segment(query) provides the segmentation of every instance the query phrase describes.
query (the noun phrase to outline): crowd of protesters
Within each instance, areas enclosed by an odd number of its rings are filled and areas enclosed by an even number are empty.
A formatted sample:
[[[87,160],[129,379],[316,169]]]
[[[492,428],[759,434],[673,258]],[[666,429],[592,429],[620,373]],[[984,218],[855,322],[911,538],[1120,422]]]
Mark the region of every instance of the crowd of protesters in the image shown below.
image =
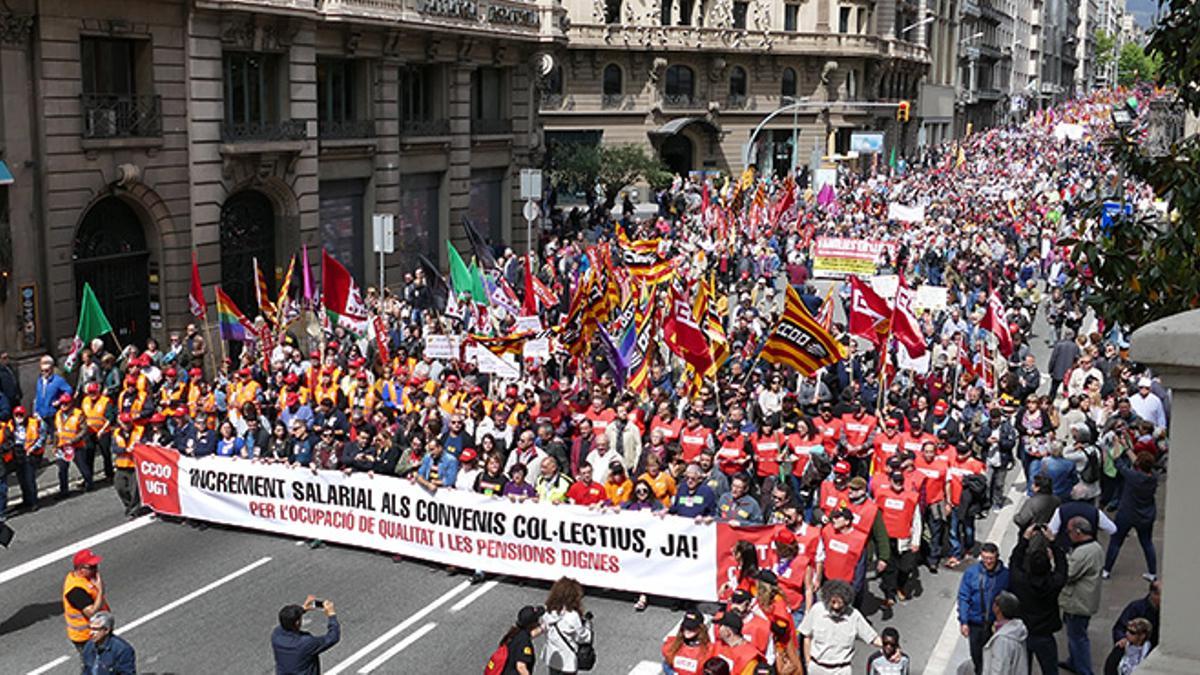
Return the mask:
[[[518,317],[499,311],[453,317],[442,279],[421,268],[406,276],[396,292],[368,290],[365,302],[387,331],[369,340],[329,324],[305,331],[306,312],[266,355],[247,343],[236,358],[218,358],[193,325],[158,344],[111,353],[99,339],[84,351],[68,383],[46,356],[29,408],[0,375],[5,466],[17,474],[24,508],[37,508],[36,471],[45,460],[56,463],[61,496],[68,495],[71,465],[93,490],[97,460],[130,515],[140,510],[130,451],[135,442],[157,443],[196,457],[214,455],[411,479],[430,489],[470,490],[505,497],[776,527],[767,560],[741,542],[711,636],[702,616],[690,614],[662,650],[668,672],[698,673],[715,653],[740,674],[757,662],[774,664],[778,672],[844,673],[856,638],[882,646],[875,673],[904,672],[898,634],[877,635],[859,613],[876,579],[884,612],[909,599],[920,575],[956,568],[987,591],[959,601],[959,617],[978,673],[994,640],[1015,633],[996,624],[1023,621],[1021,641],[1050,673],[1062,615],[1075,672],[1086,673],[1086,626],[1097,607],[1099,583],[1082,588],[1072,565],[1088,565],[1087,578],[1109,575],[1128,532],[1137,531],[1151,581],[1157,573],[1151,530],[1171,399],[1153,374],[1127,359],[1122,328],[1103,325],[1087,312],[1074,269],[1058,238],[1085,223],[1087,202],[1114,189],[1140,208],[1151,208],[1152,194],[1133,182],[1121,183],[1101,148],[1110,99],[1102,95],[1034,114],[1022,125],[979,132],[954,145],[929,149],[903,166],[863,172],[840,169],[829,191],[761,175],[726,186],[681,178],[660,194],[658,217],[636,222],[630,209],[556,212],[541,233],[533,266],[509,250],[476,251],[492,285],[521,290],[532,273],[557,301],[535,303],[542,326],[562,325],[601,245],[619,267],[618,240],[657,241],[657,255],[672,264],[679,288],[711,278],[729,356],[708,377],[697,377],[659,339],[648,348],[649,374],[639,391],[597,349],[524,360],[515,379],[483,374],[471,361],[427,358],[424,337],[479,332],[505,337]],[[790,283],[815,316],[828,301],[851,314],[851,285],[842,279],[824,300],[812,275],[811,243],[825,235],[888,242],[877,271],[947,288],[947,306],[918,314],[927,360],[902,362],[897,345],[850,334],[841,320],[831,330],[849,351],[845,359],[811,377],[758,359]],[[976,541],[975,520],[1005,505],[1018,475],[1030,494],[1016,517],[1023,535],[1006,568],[995,546]],[[1004,307],[1012,342],[1008,355],[981,322],[992,296]],[[794,189],[796,197],[777,222],[743,220],[747,206],[764,194],[768,211]],[[1050,327],[1051,358],[1039,364],[1030,344],[1039,311]],[[904,224],[887,219],[889,203],[924,207],[924,221]],[[1118,669],[1147,641],[1123,635]],[[1096,532],[1111,524],[1107,552],[1090,551]],[[1081,141],[1054,134],[1065,123],[1085,129]]]

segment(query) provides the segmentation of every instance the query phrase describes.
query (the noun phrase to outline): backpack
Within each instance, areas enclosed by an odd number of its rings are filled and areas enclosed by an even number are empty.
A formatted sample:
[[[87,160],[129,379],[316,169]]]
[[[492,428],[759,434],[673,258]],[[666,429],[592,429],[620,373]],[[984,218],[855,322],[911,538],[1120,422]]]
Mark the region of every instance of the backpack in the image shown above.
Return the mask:
[[[1080,480],[1085,483],[1094,483],[1100,480],[1101,474],[1101,470],[1098,449],[1094,446],[1084,446],[1084,451],[1086,458],[1086,463],[1079,475]]]
[[[508,657],[508,644],[501,644],[493,653],[484,668],[484,675],[499,675],[504,671]]]
[[[988,505],[988,480],[981,474],[971,474],[962,478],[963,496],[961,506],[965,511],[965,515],[969,518],[976,518],[984,515]]]
[[[583,672],[590,671],[596,665],[596,652],[594,646],[594,632],[592,641],[584,643],[579,643],[575,645],[563,635],[557,624],[553,627],[568,648],[573,652],[576,658],[576,667],[578,672]],[[590,623],[585,617],[585,623]]]

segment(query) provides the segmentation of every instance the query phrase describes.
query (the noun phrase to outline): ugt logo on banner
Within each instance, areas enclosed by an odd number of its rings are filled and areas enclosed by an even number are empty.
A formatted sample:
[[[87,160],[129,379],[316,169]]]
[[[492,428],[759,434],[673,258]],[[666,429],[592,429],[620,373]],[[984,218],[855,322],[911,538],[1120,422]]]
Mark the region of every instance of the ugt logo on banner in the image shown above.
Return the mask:
[[[142,503],[159,513],[177,515],[181,514],[178,484],[178,454],[172,450],[141,444],[136,444],[133,451],[138,479],[139,491]]]

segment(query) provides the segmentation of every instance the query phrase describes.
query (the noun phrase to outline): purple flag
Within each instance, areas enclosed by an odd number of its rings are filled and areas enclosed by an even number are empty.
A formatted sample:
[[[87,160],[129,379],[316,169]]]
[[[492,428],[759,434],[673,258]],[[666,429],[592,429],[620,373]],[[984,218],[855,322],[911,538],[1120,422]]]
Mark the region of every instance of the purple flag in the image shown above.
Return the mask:
[[[313,300],[313,288],[309,263],[307,253],[307,246],[305,245],[302,252],[303,288],[303,305],[311,308]]]
[[[614,381],[618,390],[624,389],[626,382],[628,368],[628,364],[626,359],[616,345],[607,330],[600,325],[598,335],[607,361],[613,373]]]

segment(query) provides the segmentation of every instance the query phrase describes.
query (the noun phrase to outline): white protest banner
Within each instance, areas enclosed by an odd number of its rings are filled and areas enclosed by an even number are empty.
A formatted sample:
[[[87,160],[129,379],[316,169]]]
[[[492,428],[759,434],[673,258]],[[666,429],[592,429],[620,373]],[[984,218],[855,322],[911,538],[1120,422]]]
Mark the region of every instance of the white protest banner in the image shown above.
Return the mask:
[[[913,304],[913,308],[917,310],[945,310],[948,304],[948,291],[946,287],[928,285],[922,284],[917,289]]]
[[[457,336],[441,335],[432,335],[425,335],[424,355],[429,358],[434,359],[458,359],[460,354],[461,339]]]
[[[477,365],[480,373],[493,374],[502,379],[518,379],[520,375],[520,370],[518,366],[498,356],[485,347],[480,347],[474,352]]]
[[[523,349],[523,358],[536,358],[541,357],[545,358],[550,356],[550,337],[544,337],[527,340]]]
[[[892,202],[888,206],[888,219],[901,222],[918,223],[925,221],[925,209],[924,205],[910,206]]]
[[[703,601],[717,600],[718,529],[729,526],[697,523],[691,518],[652,515],[647,511],[598,511],[579,506],[516,501],[446,488],[432,493],[406,480],[356,472],[318,471],[216,457],[192,458],[160,446],[136,445],[134,455],[143,502],[158,513],[371,549],[463,568],[513,576],[549,580],[570,576],[589,586]]]
[[[528,316],[517,316],[515,320],[515,324],[512,332],[517,333],[529,331],[534,332],[542,332],[542,326],[540,318],[536,315]]]
[[[899,281],[898,275],[892,274],[887,275],[878,275],[870,278],[870,282],[873,289],[879,296],[890,301],[894,298],[897,292]]]
[[[896,350],[897,360],[897,366],[901,369],[912,371],[920,375],[924,375],[929,372],[931,363],[931,351],[927,350],[919,357],[914,359],[909,356],[906,349],[900,348]]]

